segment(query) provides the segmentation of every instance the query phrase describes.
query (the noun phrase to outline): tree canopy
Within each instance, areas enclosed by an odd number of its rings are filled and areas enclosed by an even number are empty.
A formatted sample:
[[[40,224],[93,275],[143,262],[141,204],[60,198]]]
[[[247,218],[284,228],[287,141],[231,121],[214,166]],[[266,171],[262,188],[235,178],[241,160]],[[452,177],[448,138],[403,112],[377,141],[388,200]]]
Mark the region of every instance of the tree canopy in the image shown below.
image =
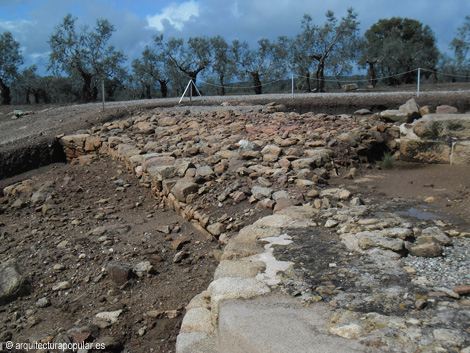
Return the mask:
[[[470,16],[466,16],[464,24],[457,29],[457,34],[449,45],[454,50],[456,65],[458,69],[464,69],[468,70],[470,67]]]
[[[141,86],[142,90],[141,98],[151,99],[151,93],[157,82],[160,82],[160,90],[163,98],[167,97],[167,84],[170,80],[166,77],[165,70],[165,59],[163,55],[157,53],[153,47],[146,46],[142,53],[141,58],[133,60],[132,65],[135,80],[138,86]]]
[[[210,40],[206,37],[191,37],[186,42],[182,39],[176,38],[170,38],[167,43],[163,41],[163,35],[154,37],[156,46],[161,51],[163,56],[167,59],[169,64],[184,74],[187,78],[192,80],[196,84],[198,74],[207,68],[208,68],[212,61],[212,49]]]
[[[319,26],[312,24],[312,18],[309,14],[304,15],[301,23],[302,31],[297,37],[296,42],[298,47],[297,52],[297,56],[300,65],[306,73],[313,63],[315,68],[317,83],[316,92],[323,92],[325,83],[325,70],[329,70],[335,76],[351,72],[353,62],[357,51],[359,24],[357,20],[357,15],[351,7],[347,12],[347,16],[338,21],[333,12],[329,10],[326,14],[326,20],[323,25]]]
[[[417,20],[397,17],[387,19],[381,19],[365,32],[365,39],[363,42],[362,53],[359,60],[359,64],[369,69],[369,74],[373,85],[375,85],[377,74],[384,77],[388,77],[389,84],[410,83],[416,81],[416,72],[413,70],[419,67],[431,70],[435,70],[439,56],[439,52],[436,46],[436,41],[434,35],[429,26],[425,26]],[[401,77],[390,77],[402,72],[407,72]]]
[[[77,19],[68,14],[60,25],[55,28],[55,32],[50,38],[49,43],[51,48],[49,68],[53,70],[55,74],[60,74],[62,70],[72,77],[76,77],[82,80],[81,100],[88,101],[96,100],[98,93],[97,82],[102,79],[109,78],[123,73],[122,63],[126,60],[122,52],[115,50],[113,46],[106,46],[114,31],[114,27],[107,19],[97,19],[95,30],[89,31],[87,25],[77,31],[75,23]]]
[[[18,74],[18,68],[24,62],[20,50],[20,44],[15,40],[10,32],[5,32],[0,35],[0,91],[3,104],[7,105],[11,103],[10,90],[10,86],[16,78]]]

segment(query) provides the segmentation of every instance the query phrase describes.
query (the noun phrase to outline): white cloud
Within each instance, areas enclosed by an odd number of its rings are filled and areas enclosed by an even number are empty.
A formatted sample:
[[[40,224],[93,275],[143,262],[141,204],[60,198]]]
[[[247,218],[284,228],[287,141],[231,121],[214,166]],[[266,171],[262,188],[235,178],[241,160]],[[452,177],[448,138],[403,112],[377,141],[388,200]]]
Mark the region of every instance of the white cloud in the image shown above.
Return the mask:
[[[163,11],[153,16],[147,16],[148,26],[156,29],[159,31],[163,31],[165,28],[165,23],[167,22],[176,29],[180,31],[182,30],[186,22],[187,22],[193,17],[199,17],[199,4],[193,0],[179,4],[173,3],[163,9]]]
[[[26,27],[31,27],[32,23],[30,21],[24,20],[10,21],[6,21],[0,20],[0,29],[1,29],[12,32],[14,35],[14,33],[23,31]]]
[[[236,18],[238,18],[242,16],[242,14],[239,10],[238,2],[236,1],[235,1],[230,8],[231,10],[232,15]]]

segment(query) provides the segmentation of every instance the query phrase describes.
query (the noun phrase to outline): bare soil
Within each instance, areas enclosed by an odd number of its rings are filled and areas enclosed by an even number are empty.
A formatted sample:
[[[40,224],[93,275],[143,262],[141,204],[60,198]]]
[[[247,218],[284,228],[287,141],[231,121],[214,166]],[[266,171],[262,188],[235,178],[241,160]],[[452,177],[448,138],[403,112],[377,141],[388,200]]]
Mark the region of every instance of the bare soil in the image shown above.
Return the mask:
[[[146,189],[117,162],[105,158],[87,166],[64,164],[55,164],[29,176],[31,191],[48,184],[47,194],[54,200],[43,206],[35,206],[27,199],[28,191],[15,197],[23,198],[24,207],[0,209],[0,257],[2,262],[14,258],[32,281],[32,294],[0,308],[0,341],[29,342],[36,340],[49,341],[74,329],[81,333],[76,335],[76,341],[111,338],[116,351],[141,352],[174,352],[175,341],[187,303],[197,294],[204,290],[211,280],[216,265],[217,243],[208,240],[177,215],[162,208]],[[105,271],[108,264],[113,263],[131,268],[144,261],[149,261],[154,268],[151,273],[132,277],[124,284],[115,283]],[[96,313],[123,310],[116,324],[106,328],[98,328],[95,317]],[[181,249],[175,250],[173,242],[183,236],[188,238]],[[62,282],[70,282],[70,288],[56,291],[51,288]],[[35,304],[41,297],[50,300],[50,306],[39,307]],[[175,264],[174,257],[180,251],[184,252],[183,259]]]
[[[470,226],[470,165],[425,165],[398,161],[392,169],[375,168],[370,171],[364,171],[362,177],[353,181],[356,186],[365,193],[374,194],[376,198],[390,199],[397,198],[405,200],[415,200],[418,211],[436,213],[443,219],[448,219],[457,225]]]

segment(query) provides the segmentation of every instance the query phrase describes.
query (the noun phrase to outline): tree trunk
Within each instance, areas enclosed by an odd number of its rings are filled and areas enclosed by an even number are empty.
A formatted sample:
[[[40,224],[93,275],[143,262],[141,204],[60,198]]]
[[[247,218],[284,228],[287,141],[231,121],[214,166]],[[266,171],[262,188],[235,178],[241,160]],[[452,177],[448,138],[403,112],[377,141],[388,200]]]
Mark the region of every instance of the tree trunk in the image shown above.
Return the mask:
[[[316,73],[317,85],[316,92],[324,92],[324,73],[325,59],[323,58],[321,58],[318,63],[317,71]]]
[[[92,81],[92,77],[90,74],[82,73],[83,82],[81,96],[81,100],[84,102],[90,102],[93,100],[94,96],[93,91],[91,85]]]
[[[375,68],[375,62],[369,62],[368,60],[367,64],[369,65],[369,68],[370,82],[373,88],[375,88],[378,81],[377,78],[377,76]]]
[[[25,98],[26,104],[31,104],[30,97],[31,89],[28,87],[26,90]],[[36,101],[36,95],[34,95],[35,99]],[[35,103],[37,104],[37,100]]]
[[[189,75],[191,80],[192,80],[194,85],[191,85],[192,96],[197,96],[198,94],[198,93],[195,86],[196,86],[197,75],[199,71],[191,71],[193,72],[188,72],[188,76]]]
[[[97,87],[95,85],[92,89],[92,101],[97,101],[98,99],[98,94],[99,92]]]
[[[251,75],[253,79],[254,89],[255,94],[262,94],[262,84],[260,79],[260,75],[258,71],[254,71],[250,72],[250,76]]]
[[[224,79],[224,75],[220,75],[219,78],[219,82],[221,87],[220,88],[220,95],[225,96],[226,92],[225,93]]]
[[[148,85],[145,85],[145,99],[151,99],[151,89],[150,85],[146,84]]]
[[[437,68],[434,68],[432,71],[432,80],[434,84],[437,84],[438,83]]]
[[[168,89],[167,82],[166,80],[158,80],[160,84],[160,91],[162,95],[162,98],[166,98],[168,93]]]
[[[42,97],[43,101],[43,103],[47,104],[50,103],[50,100],[48,95],[46,91],[42,89],[40,89],[40,97]]]
[[[0,78],[0,87],[2,102],[3,105],[10,105],[11,101],[10,90],[10,88],[4,84],[4,83]]]
[[[310,74],[309,70],[307,70],[306,75],[305,81],[306,85],[306,89],[304,90],[308,93],[311,92],[311,87]]]
[[[33,92],[35,104],[39,104],[40,98],[40,94],[39,90],[34,90]]]

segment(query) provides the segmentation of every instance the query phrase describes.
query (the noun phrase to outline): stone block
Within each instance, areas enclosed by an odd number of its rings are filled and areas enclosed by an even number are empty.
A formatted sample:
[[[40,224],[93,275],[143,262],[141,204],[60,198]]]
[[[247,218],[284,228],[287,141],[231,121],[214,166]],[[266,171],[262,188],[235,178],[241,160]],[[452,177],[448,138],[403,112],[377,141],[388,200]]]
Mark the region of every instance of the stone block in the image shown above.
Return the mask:
[[[470,140],[470,114],[428,114],[414,123],[414,127],[413,130],[416,135],[423,139],[446,140],[454,139],[461,140]]]
[[[454,114],[458,113],[458,109],[455,107],[447,105],[441,105],[436,108],[436,113],[441,114]]]
[[[176,166],[172,165],[161,165],[157,166],[154,166],[150,167],[147,171],[152,180],[157,181],[161,181],[173,178],[176,176],[177,168]]]
[[[444,164],[450,164],[451,147],[450,143],[442,141],[411,140],[402,139],[400,143],[400,155],[402,160],[412,162]]]
[[[408,122],[409,116],[408,118],[408,114],[400,110],[387,110],[381,112],[380,115],[381,118],[387,121],[394,122],[403,123]]]
[[[443,251],[442,247],[439,244],[432,242],[428,243],[424,243],[419,245],[412,246],[410,250],[410,252],[413,256],[426,257],[436,257],[441,256]]]
[[[420,118],[421,116],[419,111],[419,107],[415,100],[413,98],[409,100],[399,108],[399,110],[407,114],[408,116],[407,122],[410,122]]]
[[[453,149],[451,164],[461,165],[470,164],[470,141],[462,141],[454,144]]]
[[[222,260],[215,271],[214,278],[216,280],[220,278],[227,277],[253,278],[261,272],[266,269],[266,264],[261,261],[252,261],[230,260]]]
[[[84,148],[86,152],[98,150],[101,146],[101,141],[99,137],[100,136],[88,136],[85,141],[85,143]]]
[[[186,199],[189,195],[197,192],[199,188],[198,184],[195,183],[191,181],[187,181],[182,179],[180,179],[175,185],[172,189],[172,191],[171,191],[178,201],[182,202],[186,202]]]

